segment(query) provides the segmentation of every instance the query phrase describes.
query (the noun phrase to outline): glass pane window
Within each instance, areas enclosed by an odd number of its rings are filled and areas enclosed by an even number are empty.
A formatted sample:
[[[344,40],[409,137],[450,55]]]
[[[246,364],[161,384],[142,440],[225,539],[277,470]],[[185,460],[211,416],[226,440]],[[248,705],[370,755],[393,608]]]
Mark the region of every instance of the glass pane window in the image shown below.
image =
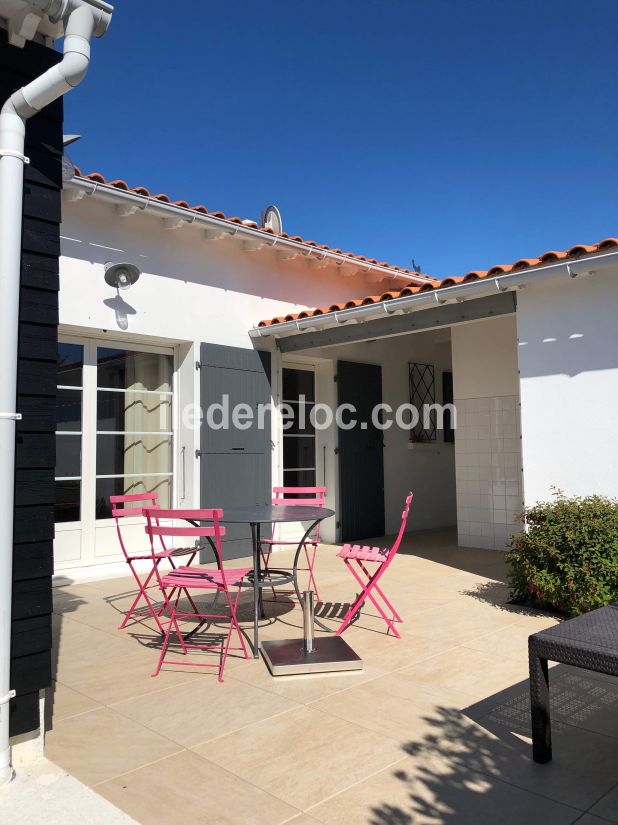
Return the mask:
[[[294,414],[291,426],[287,425],[283,431],[283,470],[284,486],[316,486],[316,441],[315,430],[309,418],[315,402],[315,376],[313,370],[303,369],[284,368],[282,378],[282,401],[288,405]]]
[[[171,356],[100,347],[97,350],[97,387],[102,388],[110,388],[165,392],[171,393],[173,365]]]
[[[84,354],[82,345],[59,342],[58,346],[57,369],[56,432],[56,489],[55,522],[60,523],[81,521],[81,486],[82,482],[81,457],[82,450],[83,366]]]
[[[109,499],[110,495],[130,495],[156,491],[159,496],[160,507],[167,508],[171,507],[171,487],[172,481],[171,476],[165,477],[154,477],[142,476],[138,478],[128,477],[96,478],[96,519],[107,519],[112,517]]]
[[[96,515],[98,519],[110,517],[109,495],[158,490],[162,503],[170,500],[172,469],[172,390],[173,358],[168,355],[99,347],[97,351],[96,500]]]
[[[282,401],[298,401],[300,396],[304,396],[306,401],[315,401],[315,387],[314,372],[310,370],[284,368],[282,371]]]

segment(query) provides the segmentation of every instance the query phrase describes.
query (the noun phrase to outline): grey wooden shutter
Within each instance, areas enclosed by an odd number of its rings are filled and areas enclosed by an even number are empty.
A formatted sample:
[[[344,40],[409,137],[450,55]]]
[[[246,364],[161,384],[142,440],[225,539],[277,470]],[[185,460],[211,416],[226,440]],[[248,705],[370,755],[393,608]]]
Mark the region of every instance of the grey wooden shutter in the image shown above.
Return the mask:
[[[259,430],[256,411],[259,404],[271,403],[270,376],[270,353],[235,347],[203,343],[200,350],[201,392],[201,405],[204,416],[201,431],[200,503],[203,508],[226,507],[270,503],[272,496],[271,474],[272,450],[270,413],[266,414],[264,428]],[[251,553],[250,527],[241,525],[227,525],[223,549],[225,558],[236,558]],[[206,411],[211,404],[220,404],[225,395],[229,397],[230,429],[214,429],[206,422]],[[254,409],[254,419],[250,429],[240,430],[232,427],[231,412],[241,401],[248,404]]]

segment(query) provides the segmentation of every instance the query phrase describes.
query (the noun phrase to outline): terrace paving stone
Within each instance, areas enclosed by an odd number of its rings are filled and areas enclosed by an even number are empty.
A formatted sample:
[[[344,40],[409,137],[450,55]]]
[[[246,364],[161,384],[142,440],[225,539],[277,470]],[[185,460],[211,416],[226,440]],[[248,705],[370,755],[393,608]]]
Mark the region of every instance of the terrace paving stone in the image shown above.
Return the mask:
[[[440,530],[407,534],[383,587],[403,617],[400,640],[386,633],[384,622],[369,603],[343,636],[365,661],[362,672],[271,678],[262,660],[229,657],[222,685],[212,671],[171,665],[152,679],[161,638],[151,617],[118,631],[117,627],[134,594],[134,582],[128,577],[68,585],[55,590],[53,692],[46,710],[52,725],[47,735],[46,755],[142,824],[198,822],[210,825],[518,825],[618,824],[618,679],[556,665],[550,673],[555,758],[547,765],[535,765],[531,759],[527,650],[528,635],[556,623],[556,617],[508,603],[504,556],[498,552],[457,547],[454,531]],[[320,545],[316,573],[324,601],[317,612],[334,633],[358,587],[330,545]],[[300,638],[303,614],[294,600],[266,601],[267,619],[261,622],[261,639]],[[242,593],[241,627],[252,636],[252,593]],[[290,552],[277,555],[277,566],[284,566]],[[389,546],[389,537],[374,543]]]
[[[146,766],[97,786],[97,791],[143,825],[186,825],[190,822],[218,825],[282,825],[298,814],[298,810],[227,771],[189,751],[184,751],[177,755]]]

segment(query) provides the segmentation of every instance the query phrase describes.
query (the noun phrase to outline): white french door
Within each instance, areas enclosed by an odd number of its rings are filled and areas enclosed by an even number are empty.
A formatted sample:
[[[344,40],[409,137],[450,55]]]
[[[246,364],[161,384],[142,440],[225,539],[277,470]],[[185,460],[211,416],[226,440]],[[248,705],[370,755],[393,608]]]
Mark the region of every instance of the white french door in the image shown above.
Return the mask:
[[[120,551],[109,504],[109,495],[157,491],[162,506],[172,506],[174,397],[173,393],[174,357],[171,349],[65,336],[60,339],[58,347],[56,462],[56,510],[55,569],[59,570],[121,560]],[[138,519],[134,525],[127,525],[132,538],[142,546],[144,541],[143,527]]]

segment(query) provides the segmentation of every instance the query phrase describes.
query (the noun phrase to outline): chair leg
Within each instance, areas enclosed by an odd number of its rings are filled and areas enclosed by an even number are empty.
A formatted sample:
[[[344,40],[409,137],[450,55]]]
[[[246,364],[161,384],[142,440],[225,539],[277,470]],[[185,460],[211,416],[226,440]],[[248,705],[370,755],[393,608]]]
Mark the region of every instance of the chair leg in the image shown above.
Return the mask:
[[[313,584],[316,601],[320,601],[320,598],[314,573],[314,567],[317,550],[317,545],[311,545],[312,549],[311,556],[307,544],[305,544],[304,547],[308,568],[309,577],[308,580],[308,586],[310,590]]]
[[[379,594],[387,608],[390,610],[393,616],[393,620],[398,622],[403,623],[403,620],[387,598],[381,589],[378,585],[376,580],[374,587],[375,591]],[[371,574],[362,563],[359,559],[358,563],[360,567],[363,571],[369,580],[372,577]]]
[[[118,629],[124,629],[132,617],[140,600],[144,599],[150,612],[155,620],[160,631],[163,632],[163,628],[160,622],[155,609],[146,591],[151,580],[155,573],[155,567],[158,566],[159,560],[157,560],[143,583],[141,581],[134,568],[132,563],[129,563],[130,568],[138,587],[139,592],[120,625]]]
[[[267,550],[264,549],[264,545],[260,545],[260,550],[262,561],[262,571],[265,578],[268,573],[268,567],[272,550],[271,546],[269,544]],[[271,584],[271,588],[273,595],[273,600],[277,602],[277,594],[274,585]]]
[[[245,657],[248,658],[248,655],[243,637],[237,621],[236,610],[240,594],[240,586],[235,600],[233,604],[229,592],[225,587],[224,591],[230,612],[230,622],[219,670],[218,681],[223,682],[223,677],[224,669],[228,654],[232,633],[234,629],[237,631]]]
[[[366,583],[347,560],[349,559],[344,560],[350,571],[362,589],[362,592],[348,612],[336,635],[340,635],[349,624],[356,611],[368,597],[386,623],[388,627],[397,638],[402,638],[394,625],[394,621],[390,619],[376,600],[373,595],[372,590],[382,573],[382,569],[379,569]],[[365,572],[367,572],[363,566],[359,561],[360,568]]]

